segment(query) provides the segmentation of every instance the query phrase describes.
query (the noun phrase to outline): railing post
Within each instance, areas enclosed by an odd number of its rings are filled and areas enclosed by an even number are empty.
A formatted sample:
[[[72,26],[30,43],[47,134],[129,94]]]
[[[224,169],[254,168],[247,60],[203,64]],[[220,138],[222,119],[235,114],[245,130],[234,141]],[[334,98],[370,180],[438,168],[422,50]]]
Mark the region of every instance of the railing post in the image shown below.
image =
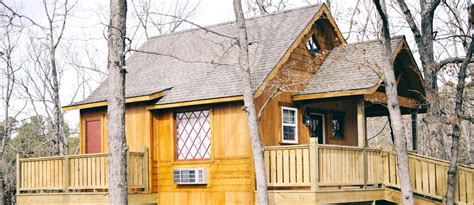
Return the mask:
[[[67,155],[64,156],[63,169],[63,180],[64,192],[69,192],[69,156]]]
[[[363,148],[363,161],[364,165],[363,166],[364,170],[363,168],[364,174],[364,188],[363,186],[364,190],[367,186],[368,180],[368,159],[367,148],[365,145]]]
[[[367,145],[367,130],[366,132],[367,126],[366,122],[365,109],[365,104],[363,99],[360,99],[357,103],[357,128],[358,142],[358,146],[361,147],[366,147]]]
[[[143,146],[143,153],[144,151],[143,158],[143,168],[142,173],[143,171],[142,177],[143,175],[143,183],[145,188],[144,191],[146,193],[148,193],[149,189],[149,177],[148,173],[149,171],[149,167],[148,163],[149,161],[148,154],[149,156],[148,150],[146,146]]]
[[[127,154],[127,186],[128,192],[131,192],[130,183],[131,183],[130,176],[130,152],[128,149]]]
[[[20,163],[19,158],[20,160],[19,154],[16,154],[16,193],[19,194],[20,192],[20,186],[21,188],[20,183],[21,183],[20,180]]]
[[[318,138],[310,138],[310,144],[309,148],[310,154],[310,167],[311,191],[313,191],[313,192],[317,190],[318,174]]]

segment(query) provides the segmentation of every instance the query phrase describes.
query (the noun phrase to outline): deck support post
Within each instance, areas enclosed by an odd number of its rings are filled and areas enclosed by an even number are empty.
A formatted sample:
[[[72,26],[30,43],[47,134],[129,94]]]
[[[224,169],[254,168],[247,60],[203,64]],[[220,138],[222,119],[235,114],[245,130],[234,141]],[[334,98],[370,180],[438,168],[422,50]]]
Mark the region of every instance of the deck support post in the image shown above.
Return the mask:
[[[358,142],[358,146],[361,147],[366,147],[367,145],[366,125],[365,106],[364,100],[362,99],[360,99],[357,103],[357,122]]]
[[[411,122],[412,130],[412,147],[413,151],[417,151],[417,113],[412,113],[411,116],[411,120],[412,124]]]
[[[317,190],[318,174],[318,138],[310,138],[310,144],[309,148],[310,154],[310,171],[311,187],[311,191],[315,192]]]
[[[69,192],[69,156],[67,155],[64,156],[63,167],[63,188],[65,193]]]

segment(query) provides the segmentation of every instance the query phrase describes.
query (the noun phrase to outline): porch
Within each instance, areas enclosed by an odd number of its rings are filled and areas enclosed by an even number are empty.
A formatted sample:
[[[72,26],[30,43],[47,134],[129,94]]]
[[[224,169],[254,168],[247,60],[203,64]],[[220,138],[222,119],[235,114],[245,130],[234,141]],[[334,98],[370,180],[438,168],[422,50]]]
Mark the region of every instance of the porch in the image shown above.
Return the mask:
[[[90,204],[108,204],[108,153],[99,153],[95,154],[86,154],[62,156],[31,158],[23,158],[17,157],[17,204],[81,204],[85,203]],[[147,149],[143,149],[143,152],[128,152],[128,170],[129,204],[157,204],[156,193],[150,193],[149,188],[149,158]]]
[[[264,153],[267,182],[269,188],[271,204],[296,204],[363,202],[383,200],[400,204],[399,179],[395,154],[374,148],[332,145],[322,145],[317,143],[317,138],[312,138],[309,145],[295,145],[266,147]],[[410,176],[412,181],[412,188],[417,202],[425,204],[442,204],[446,190],[446,186],[448,162],[441,160],[424,156],[414,153],[409,153]],[[458,165],[458,180],[456,186],[456,203],[461,204],[474,204],[474,168]]]

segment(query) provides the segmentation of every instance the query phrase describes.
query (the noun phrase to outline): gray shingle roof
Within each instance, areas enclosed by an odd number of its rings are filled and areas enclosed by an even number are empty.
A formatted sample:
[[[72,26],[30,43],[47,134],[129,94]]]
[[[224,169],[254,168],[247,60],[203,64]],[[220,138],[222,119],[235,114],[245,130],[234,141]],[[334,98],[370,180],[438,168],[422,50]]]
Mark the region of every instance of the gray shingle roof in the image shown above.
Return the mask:
[[[385,56],[385,52],[383,46],[378,39],[371,41],[359,42],[334,48],[324,61],[320,68],[310,81],[304,91],[297,94],[298,95],[314,94],[356,90],[367,89],[373,87],[381,80],[376,70],[382,66],[385,66],[388,61],[384,60]],[[393,37],[391,43],[393,52],[399,45],[403,38],[401,35],[396,37]]]
[[[242,95],[238,59],[238,49],[235,40],[220,36],[202,29],[192,29],[170,34],[153,37],[143,44],[140,50],[164,54],[158,55],[136,52],[127,59],[126,97],[134,97],[148,95],[169,89],[164,97],[156,103],[162,104]],[[308,24],[322,5],[314,5],[249,19],[246,21],[247,25],[251,56],[251,68],[252,86],[254,90],[258,87],[291,45]],[[107,96],[108,84],[106,79],[88,98],[74,105],[105,101]],[[228,36],[237,37],[235,22],[228,22],[207,27],[205,28]]]

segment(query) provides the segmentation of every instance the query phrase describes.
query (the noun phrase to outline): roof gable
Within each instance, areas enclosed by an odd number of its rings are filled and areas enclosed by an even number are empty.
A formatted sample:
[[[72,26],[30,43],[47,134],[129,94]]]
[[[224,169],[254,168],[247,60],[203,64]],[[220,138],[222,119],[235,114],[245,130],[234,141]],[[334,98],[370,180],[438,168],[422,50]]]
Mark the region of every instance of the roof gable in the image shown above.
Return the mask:
[[[333,49],[324,62],[303,91],[295,95],[294,99],[299,100],[314,99],[318,98],[368,94],[377,91],[383,83],[381,68],[389,62],[393,62],[396,69],[401,69],[400,62],[406,65],[402,68],[407,75],[410,75],[412,89],[417,89],[419,94],[424,95],[423,85],[423,80],[406,41],[403,36],[396,36],[392,38],[391,44],[394,58],[389,61],[385,60],[385,51],[382,44],[377,40],[353,43],[346,46],[341,46]],[[413,98],[420,100],[422,96],[417,96]],[[395,71],[399,73],[402,71]]]
[[[192,29],[154,37],[145,42],[139,50],[161,54],[158,55],[140,52],[136,52],[127,59],[126,98],[148,95],[162,91],[167,90],[165,96],[158,100],[156,104],[164,104],[188,101],[226,97],[243,95],[241,89],[240,72],[238,62],[238,49],[234,39],[227,38],[213,33],[214,32],[232,37],[236,36],[235,22],[229,22],[198,29]],[[311,24],[316,14],[321,9],[322,5],[309,6],[258,17],[247,19],[248,35],[250,44],[252,88],[256,90],[282,58],[301,33]],[[106,79],[86,100],[75,104],[85,104],[106,101],[108,87]]]

